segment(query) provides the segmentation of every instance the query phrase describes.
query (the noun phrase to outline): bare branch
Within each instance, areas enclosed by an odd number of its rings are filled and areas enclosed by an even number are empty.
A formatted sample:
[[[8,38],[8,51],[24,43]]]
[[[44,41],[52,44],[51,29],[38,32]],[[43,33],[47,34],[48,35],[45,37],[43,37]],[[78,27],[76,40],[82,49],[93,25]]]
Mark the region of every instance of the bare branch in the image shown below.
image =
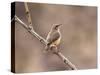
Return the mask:
[[[38,34],[31,28],[27,27],[29,26],[27,25],[15,15],[15,21],[22,25],[26,30],[28,30],[29,33],[36,37],[39,41],[45,45],[48,43],[45,39]],[[51,47],[51,51],[52,53],[57,55],[63,62],[73,70],[77,70],[77,69],[74,64],[73,64],[60,52],[59,51],[57,48],[53,47]]]
[[[32,22],[30,12],[29,11],[27,2],[24,2],[26,12],[26,16],[28,20],[29,24],[28,26],[30,26],[28,27],[32,26]]]
[[[22,21],[15,15],[15,21],[19,23],[27,30],[29,31],[27,32],[29,32],[34,36],[41,42],[46,45],[47,41],[42,37],[36,33],[33,29],[34,28],[29,28],[28,25],[27,25]]]
[[[60,52],[56,53],[54,53],[58,56],[59,56],[60,59],[73,70],[77,70],[77,69],[74,64],[73,64]]]

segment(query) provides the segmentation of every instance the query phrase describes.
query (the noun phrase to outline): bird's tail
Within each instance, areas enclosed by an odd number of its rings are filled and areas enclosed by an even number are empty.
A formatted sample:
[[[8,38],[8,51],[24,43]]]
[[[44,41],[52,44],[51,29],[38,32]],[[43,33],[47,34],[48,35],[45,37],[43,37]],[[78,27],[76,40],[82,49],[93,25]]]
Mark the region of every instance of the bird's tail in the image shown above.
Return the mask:
[[[49,50],[49,46],[47,45],[46,44],[45,50],[48,51]]]
[[[44,51],[43,49],[43,53],[47,53],[49,49],[48,45],[47,44]]]
[[[46,52],[50,50],[50,43],[48,43],[45,48],[45,50]]]
[[[46,44],[46,46],[44,52],[44,53],[50,51],[50,49],[51,43],[50,43]]]

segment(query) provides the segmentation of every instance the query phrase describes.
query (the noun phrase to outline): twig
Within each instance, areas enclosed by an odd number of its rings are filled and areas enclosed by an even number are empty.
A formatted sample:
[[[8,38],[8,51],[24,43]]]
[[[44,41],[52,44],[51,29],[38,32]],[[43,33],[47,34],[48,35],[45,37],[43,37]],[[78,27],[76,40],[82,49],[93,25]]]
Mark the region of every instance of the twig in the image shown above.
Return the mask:
[[[29,31],[27,32],[29,32],[38,39],[41,43],[46,44],[47,42],[44,38],[37,34],[33,29],[34,28],[29,28],[28,25],[27,25],[22,21],[15,15],[15,21],[19,23],[27,30]]]
[[[77,70],[77,67],[76,69],[75,65],[72,64],[61,52],[57,52],[59,53],[54,53],[58,56],[59,56],[60,59],[73,70]]]
[[[28,24],[29,27],[32,26],[32,22],[30,12],[29,11],[27,2],[24,2],[26,12],[26,16],[28,20],[29,26]]]
[[[45,45],[48,43],[45,39],[38,34],[32,29],[28,28],[28,25],[27,25],[15,15],[15,21],[19,23],[27,30],[28,30],[29,33],[36,37],[39,41]],[[71,63],[62,53],[57,50],[57,49],[54,48],[52,49],[51,50],[52,53],[57,55],[61,60],[73,70],[77,70],[77,69],[74,64]]]

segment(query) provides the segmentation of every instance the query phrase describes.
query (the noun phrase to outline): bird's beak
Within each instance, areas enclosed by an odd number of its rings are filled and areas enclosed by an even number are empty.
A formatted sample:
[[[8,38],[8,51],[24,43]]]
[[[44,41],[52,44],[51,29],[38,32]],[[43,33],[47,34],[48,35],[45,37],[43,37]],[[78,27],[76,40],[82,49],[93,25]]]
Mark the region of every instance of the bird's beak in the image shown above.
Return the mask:
[[[62,24],[58,24],[58,27],[62,26]]]

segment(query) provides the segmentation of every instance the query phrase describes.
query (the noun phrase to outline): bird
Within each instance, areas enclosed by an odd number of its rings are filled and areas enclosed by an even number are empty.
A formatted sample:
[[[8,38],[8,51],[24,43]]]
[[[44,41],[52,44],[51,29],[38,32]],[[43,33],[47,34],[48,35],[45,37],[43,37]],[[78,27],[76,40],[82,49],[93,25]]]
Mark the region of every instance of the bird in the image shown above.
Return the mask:
[[[45,48],[46,51],[51,50],[49,49],[53,46],[57,47],[60,43],[61,39],[60,26],[62,26],[62,24],[54,24],[48,34],[46,40],[48,42]]]

